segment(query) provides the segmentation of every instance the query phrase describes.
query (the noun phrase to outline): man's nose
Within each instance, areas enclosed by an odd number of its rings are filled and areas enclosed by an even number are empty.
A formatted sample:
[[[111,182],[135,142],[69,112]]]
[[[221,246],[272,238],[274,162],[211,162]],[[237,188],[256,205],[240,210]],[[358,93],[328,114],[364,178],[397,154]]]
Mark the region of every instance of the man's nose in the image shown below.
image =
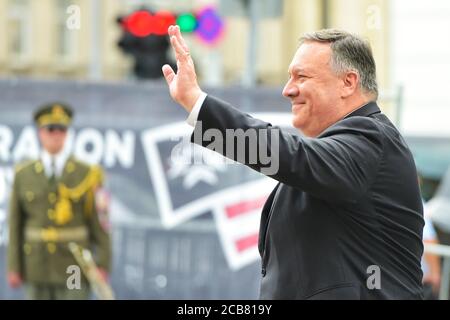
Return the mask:
[[[288,81],[283,89],[282,93],[286,98],[290,98],[295,97],[298,95],[298,88],[289,81]]]

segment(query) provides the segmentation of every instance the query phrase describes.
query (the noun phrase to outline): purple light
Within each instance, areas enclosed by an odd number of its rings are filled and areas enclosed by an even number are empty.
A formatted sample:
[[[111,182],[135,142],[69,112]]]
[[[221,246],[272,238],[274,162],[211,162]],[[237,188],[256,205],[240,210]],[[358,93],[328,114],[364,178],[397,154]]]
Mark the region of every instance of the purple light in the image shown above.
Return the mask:
[[[224,24],[222,20],[211,6],[200,11],[197,16],[198,26],[196,30],[196,33],[200,39],[204,42],[208,44],[212,44],[216,42],[221,36],[223,34]]]

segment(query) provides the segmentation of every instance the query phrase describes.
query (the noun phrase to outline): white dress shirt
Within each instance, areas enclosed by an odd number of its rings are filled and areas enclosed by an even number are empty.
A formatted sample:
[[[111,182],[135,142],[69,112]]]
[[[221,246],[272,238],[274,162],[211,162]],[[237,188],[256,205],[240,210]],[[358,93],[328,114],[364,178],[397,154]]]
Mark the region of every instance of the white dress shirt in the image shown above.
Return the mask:
[[[207,96],[207,94],[203,92],[202,92],[200,96],[196,102],[187,119],[187,123],[193,127],[195,127],[201,107],[205,100]]]
[[[57,154],[53,155],[49,154],[47,151],[43,150],[41,154],[41,160],[43,164],[44,170],[47,177],[51,177],[54,173],[55,177],[60,177],[62,174],[67,160],[69,156],[64,150]],[[54,160],[55,172],[53,172],[52,165],[52,157]]]

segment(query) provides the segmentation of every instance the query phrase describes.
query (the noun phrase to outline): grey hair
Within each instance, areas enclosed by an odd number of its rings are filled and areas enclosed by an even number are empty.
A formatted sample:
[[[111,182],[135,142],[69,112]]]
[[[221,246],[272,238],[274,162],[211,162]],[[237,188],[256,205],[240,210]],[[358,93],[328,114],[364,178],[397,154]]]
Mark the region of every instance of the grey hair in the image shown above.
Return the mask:
[[[376,75],[376,66],[371,47],[369,42],[356,35],[341,30],[333,29],[325,29],[304,34],[300,39],[300,45],[306,42],[310,41],[326,43],[331,43],[332,59],[331,63],[332,69],[336,74],[341,74],[350,71],[356,72],[360,78],[360,88],[366,92],[374,95],[376,100],[378,97],[378,87]]]

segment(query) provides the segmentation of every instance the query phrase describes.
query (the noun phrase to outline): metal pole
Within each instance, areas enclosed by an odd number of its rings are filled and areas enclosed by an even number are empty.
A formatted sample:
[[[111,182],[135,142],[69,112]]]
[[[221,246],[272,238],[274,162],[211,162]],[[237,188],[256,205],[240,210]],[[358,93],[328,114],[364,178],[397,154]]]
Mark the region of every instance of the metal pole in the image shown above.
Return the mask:
[[[403,106],[403,86],[399,85],[397,89],[396,106],[396,113],[395,120],[397,128],[401,131],[402,120]]]
[[[330,7],[329,0],[322,0],[322,28],[329,28],[330,24],[330,18],[329,13]]]
[[[448,300],[449,296],[449,290],[450,270],[450,257],[445,257],[443,263],[443,265],[441,273],[441,282],[439,295],[439,299],[442,300]]]
[[[247,10],[248,15],[250,19],[250,28],[248,45],[247,50],[247,56],[246,67],[244,71],[243,78],[243,87],[253,87],[256,82],[256,65],[257,55],[256,51],[258,46],[257,36],[258,38],[258,31],[257,33],[259,18],[259,13],[256,0],[243,0]]]
[[[100,4],[98,0],[90,0],[90,24],[91,28],[90,33],[90,53],[89,76],[89,80],[100,80],[102,76],[101,59],[101,40],[100,31],[101,15]]]
[[[220,52],[216,48],[212,48],[207,55],[203,61],[204,70],[209,70],[204,75],[203,83],[207,86],[212,86],[219,87],[223,85],[223,69],[222,56]]]
[[[425,252],[438,255],[443,257],[443,264],[441,272],[441,280],[440,285],[439,300],[448,300],[449,296],[450,280],[450,246],[437,244],[430,244],[426,243],[424,247],[425,247]]]

